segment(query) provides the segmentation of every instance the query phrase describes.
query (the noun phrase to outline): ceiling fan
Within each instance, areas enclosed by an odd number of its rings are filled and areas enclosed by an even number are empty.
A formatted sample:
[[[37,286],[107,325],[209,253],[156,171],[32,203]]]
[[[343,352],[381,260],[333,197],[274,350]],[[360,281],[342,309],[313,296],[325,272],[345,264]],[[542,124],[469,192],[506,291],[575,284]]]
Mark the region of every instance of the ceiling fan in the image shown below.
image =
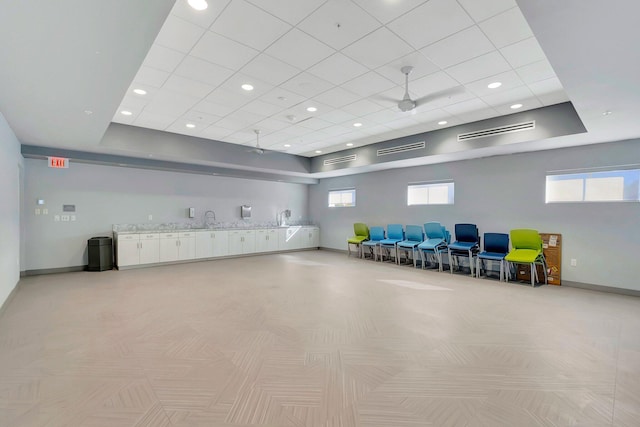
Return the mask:
[[[269,150],[266,150],[260,147],[259,139],[260,131],[261,130],[255,129],[254,131],[256,135],[256,145],[255,147],[248,150],[246,151],[256,154],[260,155],[267,154]]]
[[[405,76],[405,91],[403,99],[398,102],[397,107],[403,112],[409,112],[413,110],[418,106],[441,97],[450,97],[455,94],[461,93],[465,90],[460,86],[439,91],[415,100],[411,99],[408,88],[409,86],[409,76],[414,67],[412,66],[402,66],[401,71]]]

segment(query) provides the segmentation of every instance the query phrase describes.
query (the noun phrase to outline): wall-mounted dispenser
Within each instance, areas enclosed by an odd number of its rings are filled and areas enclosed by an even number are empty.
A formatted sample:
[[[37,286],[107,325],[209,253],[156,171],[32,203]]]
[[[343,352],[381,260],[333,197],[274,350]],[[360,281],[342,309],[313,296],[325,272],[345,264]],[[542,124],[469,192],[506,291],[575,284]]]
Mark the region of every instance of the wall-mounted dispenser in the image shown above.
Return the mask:
[[[188,217],[191,218],[195,218],[195,208],[191,207],[189,208],[188,209]]]
[[[241,217],[242,219],[246,219],[251,218],[251,209],[252,209],[250,205],[242,205],[241,208]]]

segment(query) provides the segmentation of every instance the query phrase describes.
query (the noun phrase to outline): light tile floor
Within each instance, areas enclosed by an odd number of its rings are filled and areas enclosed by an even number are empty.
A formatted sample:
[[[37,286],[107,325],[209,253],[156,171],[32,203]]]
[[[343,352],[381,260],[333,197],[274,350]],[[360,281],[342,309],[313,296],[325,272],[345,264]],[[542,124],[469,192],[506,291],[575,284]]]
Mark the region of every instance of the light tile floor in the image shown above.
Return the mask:
[[[563,287],[521,285],[362,260],[323,250],[98,273],[86,272],[25,278],[0,321],[0,426],[18,427],[105,426],[113,427],[216,426],[398,426],[640,426],[640,299]]]

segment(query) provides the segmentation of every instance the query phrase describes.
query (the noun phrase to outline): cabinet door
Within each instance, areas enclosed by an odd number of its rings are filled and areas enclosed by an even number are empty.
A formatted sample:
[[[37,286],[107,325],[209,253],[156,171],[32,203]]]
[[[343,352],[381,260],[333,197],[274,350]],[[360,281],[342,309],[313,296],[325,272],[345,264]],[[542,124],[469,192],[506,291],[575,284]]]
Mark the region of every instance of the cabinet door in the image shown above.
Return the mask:
[[[195,258],[209,258],[214,256],[214,250],[213,252],[214,242],[214,231],[200,231],[196,232],[195,241]]]
[[[243,234],[242,245],[242,253],[247,254],[256,252],[256,235],[255,230],[245,230]]]
[[[255,235],[255,251],[258,252],[266,252],[269,250],[268,247],[268,239],[269,235],[266,229],[264,230],[256,230]]]
[[[196,246],[195,239],[195,232],[183,232],[179,234],[179,260],[189,260],[195,258],[195,250]]]
[[[179,259],[179,238],[177,233],[164,233],[160,235],[159,244],[159,257],[161,262],[165,262],[176,261]]]
[[[319,245],[319,229],[315,227],[304,227],[301,235],[302,239],[301,244],[303,248],[317,248]]]
[[[320,239],[319,228],[315,227],[311,229],[311,247],[318,248],[320,245]]]
[[[276,229],[268,229],[266,239],[267,237],[267,246],[266,250],[270,252],[279,250],[278,249],[278,230]]]
[[[229,254],[229,231],[215,231],[213,234],[213,256],[216,257],[225,256]]]
[[[147,234],[140,235],[139,255],[140,253],[140,264],[144,264],[157,263],[160,261],[159,254],[159,235],[156,233],[151,233]]]
[[[133,235],[127,235],[123,236],[118,236],[117,243],[117,256],[116,263],[118,267],[122,267],[126,266],[139,264],[139,243],[138,236],[135,234],[135,240]]]
[[[243,239],[244,235],[239,229],[234,231],[229,231],[228,238],[228,255],[237,255],[242,254],[243,250]]]

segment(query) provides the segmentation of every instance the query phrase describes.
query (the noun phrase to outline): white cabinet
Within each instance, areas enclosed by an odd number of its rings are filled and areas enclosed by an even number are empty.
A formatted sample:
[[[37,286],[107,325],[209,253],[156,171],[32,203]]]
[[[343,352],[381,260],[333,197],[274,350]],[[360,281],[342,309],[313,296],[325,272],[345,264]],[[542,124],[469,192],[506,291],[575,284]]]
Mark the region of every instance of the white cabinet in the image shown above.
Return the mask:
[[[195,249],[196,249],[195,240],[195,232],[180,232],[178,246],[179,250],[178,257],[179,260],[187,260],[194,259],[196,254]]]
[[[319,247],[319,229],[316,227],[303,227],[300,234],[301,243],[300,241],[301,248],[315,248]]]
[[[224,230],[207,230],[205,231],[200,231],[196,232],[196,258],[207,258],[224,256],[228,254],[228,231]]]
[[[300,249],[301,235],[302,226],[290,226],[288,227],[279,229],[279,250],[291,250]]]
[[[157,263],[160,261],[159,256],[159,233],[146,233],[144,234],[140,234],[139,250],[140,264],[146,264]]]
[[[256,245],[255,230],[233,230],[228,232],[228,255],[238,255],[252,253],[256,251]]]
[[[194,259],[196,244],[194,232],[177,232],[173,233],[160,233],[159,246],[159,254],[160,262],[169,262],[173,261]]]
[[[158,233],[147,233],[145,234],[121,234],[117,236],[116,257],[116,263],[119,268],[132,265],[147,264],[160,262],[159,255]]]
[[[279,238],[277,229],[260,229],[255,231],[255,241],[256,243],[255,252],[268,252],[277,251],[279,246],[278,243]]]

